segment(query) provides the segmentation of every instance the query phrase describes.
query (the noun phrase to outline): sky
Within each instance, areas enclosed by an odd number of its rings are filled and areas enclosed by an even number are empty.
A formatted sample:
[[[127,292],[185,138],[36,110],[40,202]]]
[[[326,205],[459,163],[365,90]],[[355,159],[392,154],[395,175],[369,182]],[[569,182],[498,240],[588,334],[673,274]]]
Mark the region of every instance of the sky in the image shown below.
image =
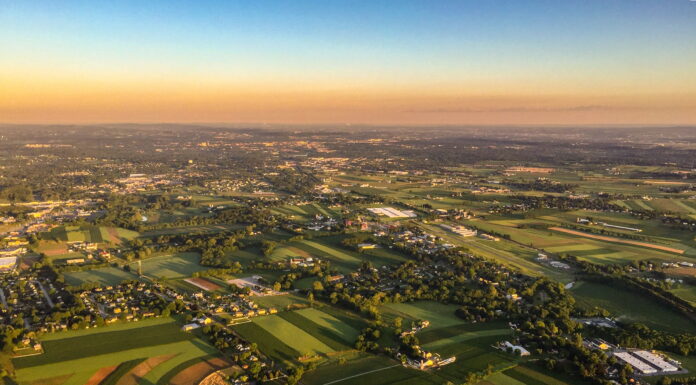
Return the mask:
[[[202,122],[324,124],[471,125],[502,124],[536,125],[621,124],[696,124],[696,0],[550,0],[546,1],[462,0],[397,0],[179,1],[173,0],[69,1],[0,0],[0,123]]]

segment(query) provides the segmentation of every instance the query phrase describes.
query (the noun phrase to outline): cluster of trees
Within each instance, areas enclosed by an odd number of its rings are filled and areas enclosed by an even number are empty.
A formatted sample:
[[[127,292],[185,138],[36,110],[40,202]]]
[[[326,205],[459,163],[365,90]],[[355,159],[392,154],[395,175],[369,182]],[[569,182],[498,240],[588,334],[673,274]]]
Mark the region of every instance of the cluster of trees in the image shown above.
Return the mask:
[[[236,373],[234,378],[238,379],[243,382],[251,380],[264,382],[280,378],[283,374],[283,371],[262,365],[258,358],[259,352],[255,343],[248,343],[224,327],[217,324],[202,327],[204,334],[212,344],[219,350],[225,353],[235,362],[241,367],[248,368],[242,373]]]
[[[364,351],[378,352],[380,347],[377,341],[380,339],[381,333],[380,329],[374,326],[363,328],[354,345],[357,350]]]
[[[696,335],[688,333],[673,334],[652,329],[640,323],[631,323],[629,324],[621,324],[619,328],[597,328],[594,332],[608,341],[619,345],[645,349],[655,349],[673,352],[685,356],[696,354]]]
[[[13,203],[18,202],[26,202],[34,200],[33,192],[32,188],[28,185],[24,183],[18,183],[0,187],[0,199],[8,200]]]
[[[298,195],[302,195],[311,193],[315,185],[317,185],[320,181],[319,179],[310,173],[299,170],[283,169],[276,175],[267,175],[266,177],[269,181],[277,190],[291,194]]]

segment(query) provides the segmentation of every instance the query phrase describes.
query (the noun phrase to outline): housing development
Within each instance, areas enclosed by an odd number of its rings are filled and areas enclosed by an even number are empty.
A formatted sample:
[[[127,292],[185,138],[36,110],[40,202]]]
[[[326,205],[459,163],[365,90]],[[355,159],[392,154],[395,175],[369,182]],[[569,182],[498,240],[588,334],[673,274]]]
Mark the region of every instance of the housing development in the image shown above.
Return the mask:
[[[364,127],[347,131],[333,127],[241,127],[206,125],[109,125],[62,127],[9,125],[0,127],[0,290],[1,372],[6,383],[27,385],[130,384],[479,384],[692,384],[696,375],[696,137],[692,130],[672,128],[660,131],[616,128],[601,136],[590,127],[570,134],[564,129],[500,129],[493,132],[468,128],[433,130]]]

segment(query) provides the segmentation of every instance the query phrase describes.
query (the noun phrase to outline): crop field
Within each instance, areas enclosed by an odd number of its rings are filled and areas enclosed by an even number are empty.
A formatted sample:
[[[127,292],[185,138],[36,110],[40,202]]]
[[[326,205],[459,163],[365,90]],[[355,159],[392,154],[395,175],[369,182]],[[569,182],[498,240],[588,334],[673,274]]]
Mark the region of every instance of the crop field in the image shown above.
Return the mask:
[[[690,285],[683,285],[683,286],[669,291],[683,299],[690,302],[696,306],[696,286]]]
[[[439,343],[437,350],[443,353],[443,357],[456,356],[457,361],[436,371],[425,372],[406,368],[388,358],[363,355],[342,365],[338,365],[331,363],[321,366],[315,371],[306,374],[302,382],[308,385],[321,385],[325,384],[348,385],[374,384],[379,385],[393,384],[406,385],[419,385],[442,384],[448,381],[455,383],[459,382],[465,377],[466,373],[483,370],[490,362],[496,371],[505,370],[516,365],[516,357],[493,349],[490,345],[507,337],[510,333],[509,329],[501,322],[487,325],[460,325],[460,332],[468,328],[468,339],[450,340],[453,336],[459,335],[454,332],[445,338],[441,338],[431,333],[428,338],[435,338],[430,344]],[[422,333],[427,333],[428,329],[418,334],[420,340]]]
[[[341,217],[340,211],[315,203],[304,205],[287,205],[273,208],[271,211],[275,213],[285,215],[296,221],[306,222],[312,219],[317,215],[319,215],[336,219]]]
[[[655,328],[673,332],[696,331],[696,324],[681,313],[651,299],[626,290],[602,284],[590,282],[579,282],[569,291],[577,300],[577,305],[592,308],[597,306],[607,310],[620,319],[636,322],[640,322]]]
[[[317,257],[321,259],[329,260],[334,267],[343,272],[350,272],[355,270],[361,265],[363,261],[369,261],[375,266],[397,264],[407,260],[406,256],[392,250],[379,248],[365,251],[361,253],[345,248],[339,245],[341,237],[322,237],[324,238],[287,243],[276,248],[269,258],[275,261],[280,261],[292,257]]]
[[[553,227],[549,229],[551,230],[558,231],[573,235],[604,241],[617,243],[621,243],[643,247],[664,251],[677,254],[683,254],[684,250],[672,248],[660,245],[653,244],[649,243],[623,239],[614,237],[602,236],[594,234],[578,231],[571,230],[557,227]]]
[[[74,272],[68,272],[64,273],[66,283],[77,286],[87,282],[96,282],[105,285],[115,285],[127,280],[133,280],[138,279],[137,275],[133,273],[125,271],[119,267],[105,267],[103,268]]]
[[[397,317],[401,317],[405,327],[409,326],[411,321],[426,320],[430,321],[430,328],[435,329],[454,325],[463,324],[465,321],[455,315],[456,305],[448,305],[430,301],[419,301],[421,302],[401,303],[387,304],[383,306],[383,311],[385,318],[390,321]]]
[[[251,322],[235,325],[234,329],[244,337],[252,340],[258,343],[260,350],[274,359],[287,365],[291,365],[297,361],[299,357],[315,355],[323,356],[339,351],[351,350],[353,344],[359,333],[359,328],[354,327],[351,322],[319,309],[308,308],[302,310],[287,312],[282,312],[276,315],[255,318]]]
[[[157,256],[142,260],[142,273],[145,275],[160,278],[181,278],[191,276],[193,273],[205,270],[208,268],[199,265],[200,255],[194,252],[186,252],[173,255]],[[131,268],[135,270],[138,266],[132,263]]]
[[[131,240],[135,238],[140,234],[137,232],[121,228],[100,226],[59,226],[42,235],[45,238],[60,242],[81,242],[120,244],[124,240]]]
[[[617,263],[626,263],[636,260],[677,261],[694,259],[694,248],[683,244],[681,240],[676,240],[663,246],[686,251],[686,255],[682,255],[637,245],[617,243],[549,230],[530,228],[519,228],[515,225],[503,224],[499,221],[487,222],[477,220],[466,222],[485,231],[491,231],[510,235],[511,239],[520,243],[551,252],[561,254],[566,253],[591,262],[600,264]],[[540,222],[540,218],[533,221]],[[532,221],[524,221],[528,223]]]
[[[162,235],[189,234],[194,233],[215,233],[223,231],[237,230],[243,228],[244,226],[237,224],[216,224],[212,225],[201,225],[177,227],[159,229],[146,231],[140,234],[143,237],[148,237],[150,238]]]
[[[684,199],[670,199],[658,198],[656,199],[647,200],[635,199],[631,200],[615,201],[614,203],[620,204],[628,208],[652,211],[677,213],[682,214],[696,214],[696,201]]]
[[[107,328],[58,333],[47,336],[43,341],[46,354],[15,359],[14,364],[17,370],[17,380],[19,384],[38,384],[40,380],[55,378],[62,379],[51,383],[67,385],[81,385],[101,370],[135,360],[143,361],[157,357],[168,356],[167,360],[158,360],[157,364],[143,373],[143,379],[154,385],[164,376],[176,374],[182,364],[205,357],[216,355],[217,351],[212,347],[194,336],[180,331],[180,326],[171,319],[166,318],[114,325]]]
[[[351,349],[361,331],[331,315],[315,308],[309,308],[291,312],[283,312],[278,315],[323,342],[334,350],[338,351]]]
[[[589,384],[578,378],[565,378],[566,376],[554,372],[550,372],[543,369],[526,364],[521,364],[502,372],[496,373],[489,377],[478,385],[515,385],[519,384],[530,385],[576,385]]]

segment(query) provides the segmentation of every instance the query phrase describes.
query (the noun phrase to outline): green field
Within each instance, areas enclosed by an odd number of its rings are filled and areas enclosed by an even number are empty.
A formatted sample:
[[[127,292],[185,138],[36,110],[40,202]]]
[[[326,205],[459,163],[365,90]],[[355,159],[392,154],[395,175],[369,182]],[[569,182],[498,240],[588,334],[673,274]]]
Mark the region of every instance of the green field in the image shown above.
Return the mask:
[[[642,323],[655,328],[675,332],[696,332],[696,324],[685,316],[667,306],[633,292],[599,283],[587,282],[579,282],[574,285],[570,292],[577,299],[577,305],[585,308],[601,307],[611,312],[616,319]]]
[[[199,265],[200,255],[194,252],[185,252],[172,255],[158,256],[146,259],[142,261],[142,273],[145,275],[158,278],[165,278],[169,279],[176,278],[190,277],[193,273],[205,270],[208,268]],[[134,271],[137,269],[137,264],[132,264],[131,267]]]
[[[383,306],[382,310],[386,320],[392,320],[397,317],[402,317],[404,327],[408,327],[411,321],[426,320],[430,321],[430,328],[433,329],[451,326],[465,323],[464,319],[457,317],[454,312],[459,307],[455,305],[448,305],[430,301],[421,301],[419,302],[405,303],[387,304]]]
[[[217,354],[217,350],[194,336],[180,331],[180,326],[172,319],[166,318],[114,325],[107,328],[58,333],[47,336],[43,339],[45,354],[38,356],[26,357],[13,360],[19,384],[32,384],[38,380],[56,377],[69,377],[63,385],[81,385],[100,368],[118,365],[124,362],[166,355],[174,355],[171,359],[157,366],[144,377],[146,383],[157,384],[160,379],[174,371],[178,371],[183,363]]]
[[[232,327],[242,336],[257,343],[262,352],[277,361],[289,365],[296,363],[299,357],[317,355],[322,356],[339,351],[351,350],[360,330],[360,326],[356,325],[354,320],[346,319],[344,315],[334,314],[331,308],[321,309],[308,308],[296,311],[284,312],[274,315],[254,318],[251,322],[239,324]]]
[[[277,214],[287,215],[291,219],[300,222],[306,222],[312,219],[317,215],[320,215],[326,217],[331,217],[336,219],[341,217],[340,211],[319,204],[313,203],[312,204],[302,205],[286,205],[273,208],[271,211]]]
[[[502,322],[493,324],[459,325],[462,329],[460,332],[468,333],[468,339],[450,340],[450,338],[459,334],[450,334],[445,338],[440,338],[432,334],[427,339],[436,338],[429,343],[440,345],[435,351],[443,353],[443,357],[457,356],[456,362],[435,371],[425,372],[406,368],[392,360],[382,357],[363,355],[342,365],[331,363],[321,366],[315,371],[307,373],[303,378],[302,382],[307,385],[319,385],[336,382],[337,385],[359,385],[366,384],[385,385],[389,384],[408,385],[440,385],[449,381],[460,384],[468,372],[474,372],[484,370],[488,364],[493,365],[495,371],[505,370],[516,365],[516,357],[495,350],[490,346],[510,334],[509,330]],[[418,334],[421,339],[421,333],[427,333],[427,330]]]
[[[286,260],[291,257],[306,257],[311,256],[330,261],[332,266],[345,273],[351,272],[358,268],[364,261],[369,261],[375,266],[381,266],[401,263],[407,260],[406,256],[390,249],[378,248],[365,251],[361,253],[345,248],[339,245],[344,236],[330,236],[284,244],[277,247],[270,256],[270,260],[279,261]]]
[[[68,272],[64,273],[66,283],[77,286],[86,282],[96,282],[105,285],[115,285],[127,280],[133,280],[138,278],[136,274],[124,271],[121,267],[106,267],[92,270],[73,272]]]
[[[53,229],[47,233],[43,233],[42,236],[45,239],[61,242],[80,242],[103,243],[118,244],[125,240],[131,240],[135,238],[140,234],[136,232],[122,228],[99,226],[83,225],[85,226],[60,226]]]

